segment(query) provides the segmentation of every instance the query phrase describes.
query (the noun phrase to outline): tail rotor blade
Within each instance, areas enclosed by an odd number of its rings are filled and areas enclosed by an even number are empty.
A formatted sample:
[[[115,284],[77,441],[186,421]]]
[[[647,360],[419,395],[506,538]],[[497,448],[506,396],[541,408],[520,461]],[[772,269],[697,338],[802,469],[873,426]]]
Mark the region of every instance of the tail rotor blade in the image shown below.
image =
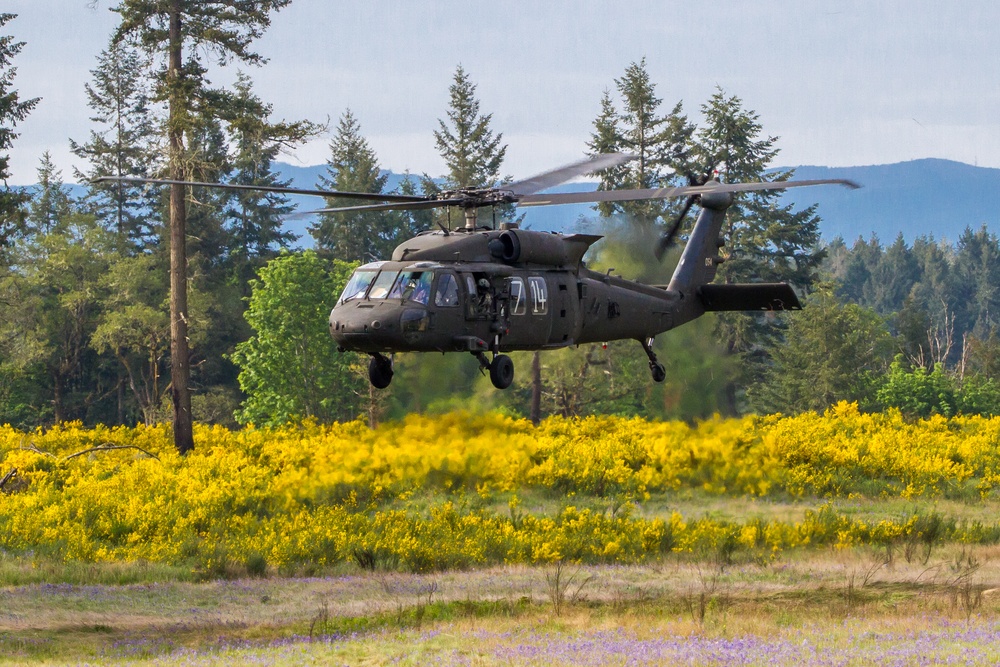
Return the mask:
[[[698,196],[692,195],[686,199],[680,212],[669,229],[659,240],[655,249],[654,253],[657,259],[661,261],[663,257],[673,244],[683,221],[693,205]]]

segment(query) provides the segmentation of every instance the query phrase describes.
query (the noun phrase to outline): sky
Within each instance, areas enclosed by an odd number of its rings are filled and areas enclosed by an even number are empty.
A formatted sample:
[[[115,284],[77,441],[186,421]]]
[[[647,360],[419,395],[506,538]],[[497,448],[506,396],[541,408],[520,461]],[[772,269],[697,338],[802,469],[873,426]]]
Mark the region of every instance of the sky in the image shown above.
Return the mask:
[[[255,47],[269,62],[262,67],[242,66],[254,81],[257,94],[273,106],[273,119],[327,121],[332,131],[344,110],[351,109],[384,169],[441,175],[445,170],[431,134],[447,111],[448,89],[460,64],[476,84],[481,107],[509,147],[503,172],[520,179],[583,157],[604,90],[611,90],[630,64],[644,58],[665,112],[681,101],[691,120],[699,121],[701,105],[719,88],[758,113],[765,133],[778,138],[778,164],[838,166],[884,164],[933,156],[1000,169],[1000,63],[995,42],[1000,18],[1000,4],[992,0],[720,0],[712,2],[661,0],[430,1],[400,0],[296,0],[273,16],[271,28]],[[69,138],[83,143],[93,128],[84,88],[117,23],[116,0],[3,0],[3,11],[19,15],[2,30],[27,44],[13,62],[18,71],[14,84],[22,98],[41,97],[38,106],[21,125],[11,154],[12,185],[33,183],[40,156],[48,150],[68,182],[80,161],[69,152]],[[281,159],[302,166],[323,163],[328,156],[331,131]],[[213,84],[233,81],[237,66],[212,70]]]

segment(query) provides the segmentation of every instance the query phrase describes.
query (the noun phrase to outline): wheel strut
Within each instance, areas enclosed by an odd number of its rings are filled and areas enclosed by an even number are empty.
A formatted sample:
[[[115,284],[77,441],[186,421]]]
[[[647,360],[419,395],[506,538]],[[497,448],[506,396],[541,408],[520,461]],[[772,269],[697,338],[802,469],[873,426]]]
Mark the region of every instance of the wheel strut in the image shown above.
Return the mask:
[[[652,337],[640,342],[649,360],[649,367],[654,381],[660,383],[665,380],[666,374],[664,366],[658,362],[657,357],[652,348],[654,340]]]
[[[484,352],[473,353],[476,357],[480,364],[480,369],[484,374],[488,371],[492,384],[499,389],[506,389],[512,383],[514,375],[514,366],[512,361],[509,356],[502,354],[494,354],[492,361],[487,360],[485,353]]]

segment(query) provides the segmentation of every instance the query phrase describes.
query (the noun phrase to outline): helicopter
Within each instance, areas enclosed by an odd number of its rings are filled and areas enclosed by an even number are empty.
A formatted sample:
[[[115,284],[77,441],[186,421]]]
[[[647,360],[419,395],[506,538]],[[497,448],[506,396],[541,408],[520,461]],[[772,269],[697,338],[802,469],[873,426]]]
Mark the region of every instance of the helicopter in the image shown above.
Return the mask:
[[[636,340],[644,348],[653,381],[664,382],[667,373],[652,348],[655,336],[693,320],[707,312],[800,310],[802,305],[788,283],[713,284],[725,245],[720,232],[735,193],[828,184],[857,188],[856,182],[840,179],[739,183],[723,183],[716,179],[689,177],[690,186],[546,194],[542,192],[577,177],[624,164],[636,156],[615,153],[597,155],[523,180],[486,188],[460,188],[429,196],[364,193],[187,182],[182,184],[312,195],[381,202],[363,205],[318,209],[293,215],[456,207],[463,211],[465,226],[426,230],[396,246],[390,259],[366,263],[355,270],[329,315],[329,332],[341,352],[352,351],[369,355],[368,378],[374,388],[388,388],[394,375],[395,352],[470,352],[496,389],[507,389],[514,380],[514,364],[507,352],[544,350],[624,339]],[[478,224],[478,209],[512,204],[519,207],[674,198],[687,197],[678,216],[653,249],[659,260],[674,241],[684,217],[696,202],[701,209],[668,285],[649,285],[587,268],[583,256],[603,236],[583,233],[565,234],[524,229],[512,221],[490,226]],[[100,180],[171,184],[179,181],[112,177]]]

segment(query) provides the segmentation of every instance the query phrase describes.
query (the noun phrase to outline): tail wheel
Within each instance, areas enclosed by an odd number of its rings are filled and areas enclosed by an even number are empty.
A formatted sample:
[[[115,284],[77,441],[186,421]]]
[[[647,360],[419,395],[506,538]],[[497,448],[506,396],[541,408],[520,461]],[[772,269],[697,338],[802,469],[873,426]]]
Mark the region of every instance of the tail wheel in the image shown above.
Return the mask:
[[[491,383],[498,389],[505,389],[511,385],[514,375],[514,365],[510,357],[501,354],[496,356],[492,361],[489,366]]]
[[[393,371],[391,361],[384,356],[378,355],[372,357],[369,363],[368,372],[370,382],[376,389],[384,389],[390,385],[393,375]]]

